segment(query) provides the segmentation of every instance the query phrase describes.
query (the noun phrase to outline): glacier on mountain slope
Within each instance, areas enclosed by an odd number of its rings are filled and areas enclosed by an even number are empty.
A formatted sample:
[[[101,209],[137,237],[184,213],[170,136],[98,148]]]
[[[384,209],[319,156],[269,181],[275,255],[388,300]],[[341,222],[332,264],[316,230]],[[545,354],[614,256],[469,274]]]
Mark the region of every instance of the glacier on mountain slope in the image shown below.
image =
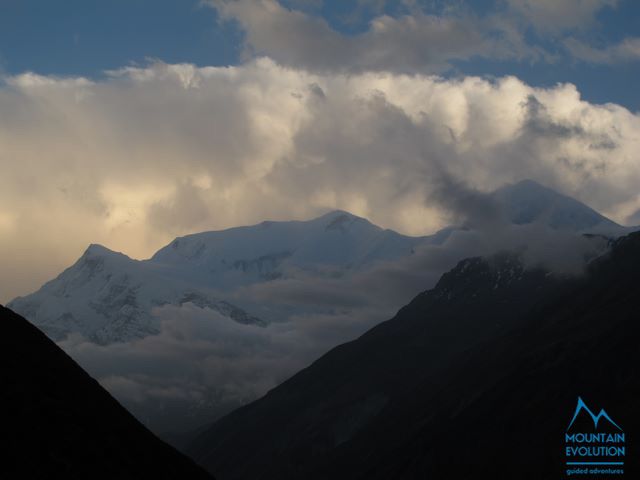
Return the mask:
[[[128,341],[158,333],[160,326],[153,314],[154,307],[192,303],[201,308],[209,308],[240,323],[266,326],[269,320],[257,317],[223,298],[225,294],[238,287],[294,275],[298,272],[318,276],[329,275],[338,276],[363,269],[379,260],[393,260],[410,254],[416,246],[429,241],[429,237],[406,237],[390,230],[384,230],[359,217],[339,210],[310,221],[264,222],[258,225],[192,235],[176,239],[148,260],[138,261],[98,245],[91,245],[77,262],[33,294],[13,300],[8,306],[24,315],[54,340],[60,340],[72,333],[78,333],[99,344]]]

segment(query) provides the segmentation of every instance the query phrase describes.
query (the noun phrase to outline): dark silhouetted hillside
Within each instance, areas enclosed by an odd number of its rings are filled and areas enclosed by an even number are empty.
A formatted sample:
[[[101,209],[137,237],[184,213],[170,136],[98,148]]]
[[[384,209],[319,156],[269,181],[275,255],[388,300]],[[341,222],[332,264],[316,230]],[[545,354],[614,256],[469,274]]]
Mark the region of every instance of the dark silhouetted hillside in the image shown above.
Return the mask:
[[[0,375],[2,415],[1,428],[3,443],[0,467],[0,479],[208,479],[213,478],[192,461],[158,439],[135,419],[93,379],[38,329],[10,310],[0,306]]]
[[[604,407],[627,432],[627,476],[632,479],[637,471],[640,391],[639,315],[640,307],[640,233],[616,240],[610,253],[592,262],[586,275],[578,279],[560,278],[540,270],[524,270],[517,258],[508,255],[462,261],[431,290],[418,296],[391,320],[377,326],[353,342],[339,346],[260,399],[219,420],[193,443],[190,453],[220,479],[466,479],[485,478],[532,479],[565,478],[564,435],[579,396],[595,406]]]

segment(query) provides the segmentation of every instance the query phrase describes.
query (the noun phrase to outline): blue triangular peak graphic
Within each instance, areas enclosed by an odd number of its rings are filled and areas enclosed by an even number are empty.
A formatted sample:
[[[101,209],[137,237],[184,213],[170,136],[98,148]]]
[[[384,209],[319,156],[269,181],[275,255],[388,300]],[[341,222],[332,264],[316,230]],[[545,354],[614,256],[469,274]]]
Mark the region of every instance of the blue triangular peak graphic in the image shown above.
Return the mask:
[[[611,419],[604,409],[601,409],[599,413],[596,415],[590,410],[584,402],[581,397],[578,397],[578,400],[575,412],[571,421],[567,429],[567,431],[571,428],[581,410],[585,410],[591,418],[594,424],[594,428],[597,429],[599,420],[602,418],[606,419],[610,423],[621,431],[623,429]]]

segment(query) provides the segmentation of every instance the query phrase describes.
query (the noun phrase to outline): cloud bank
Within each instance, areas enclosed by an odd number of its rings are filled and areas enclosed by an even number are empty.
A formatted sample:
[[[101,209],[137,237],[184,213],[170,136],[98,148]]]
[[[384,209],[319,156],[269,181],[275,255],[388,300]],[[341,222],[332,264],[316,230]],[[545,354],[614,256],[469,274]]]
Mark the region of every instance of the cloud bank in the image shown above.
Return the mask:
[[[358,315],[300,315],[287,322],[273,324],[268,328],[239,324],[210,310],[204,310],[189,304],[181,307],[164,307],[155,311],[161,320],[161,333],[133,342],[102,346],[89,342],[78,336],[73,336],[58,344],[86,369],[136,416],[160,433],[195,430],[220,415],[260,396],[283,381],[339,342],[348,340],[383,319],[378,311],[362,309]]]
[[[307,219],[339,207],[406,234],[425,234],[458,220],[458,206],[440,194],[456,183],[482,192],[528,177],[575,197],[623,224],[640,209],[637,187],[640,180],[640,116],[614,104],[596,105],[582,101],[574,85],[562,84],[546,89],[534,88],[511,76],[492,80],[473,77],[446,80],[436,76],[386,73],[322,74],[281,66],[265,57],[237,67],[215,68],[159,64],[113,71],[104,81],[48,77],[28,74],[5,78],[0,90],[0,161],[4,170],[0,180],[0,289],[2,301],[30,291],[77,259],[89,243],[100,243],[138,258],[147,257],[177,235],[269,220]]]

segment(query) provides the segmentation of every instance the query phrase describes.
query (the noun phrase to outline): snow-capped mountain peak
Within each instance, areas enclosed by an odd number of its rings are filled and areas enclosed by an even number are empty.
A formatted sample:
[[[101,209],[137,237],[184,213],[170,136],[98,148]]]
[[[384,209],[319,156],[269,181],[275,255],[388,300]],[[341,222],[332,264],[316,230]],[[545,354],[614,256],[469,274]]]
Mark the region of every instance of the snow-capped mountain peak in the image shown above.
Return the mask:
[[[264,321],[251,315],[233,304],[220,299],[204,286],[183,280],[169,269],[143,261],[138,261],[99,245],[92,244],[74,264],[33,294],[15,299],[8,304],[9,308],[20,312],[55,340],[60,340],[72,333],[78,333],[99,344],[127,341],[157,333],[160,329],[159,320],[152,315],[153,308],[167,304],[179,305],[192,303],[202,308],[210,308],[238,322],[266,325]]]
[[[581,232],[609,229],[618,229],[622,227],[574,198],[561,194],[532,180],[527,179],[516,183],[507,185],[495,191],[493,196],[502,208],[508,220],[515,224],[525,224],[540,221],[552,228],[571,230]]]

